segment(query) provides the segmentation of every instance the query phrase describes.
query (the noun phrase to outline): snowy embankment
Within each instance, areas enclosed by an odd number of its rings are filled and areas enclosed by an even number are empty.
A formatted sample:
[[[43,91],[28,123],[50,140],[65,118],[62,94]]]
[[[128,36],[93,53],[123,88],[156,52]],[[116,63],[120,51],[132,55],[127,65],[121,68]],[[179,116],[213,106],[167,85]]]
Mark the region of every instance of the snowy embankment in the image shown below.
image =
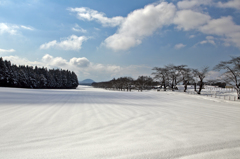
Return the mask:
[[[144,159],[148,158],[155,159],[167,159],[172,158],[191,159],[214,158],[223,159],[240,158],[240,106],[239,102],[227,101],[199,96],[192,96],[187,94],[175,92],[158,92],[154,91],[142,92],[122,92],[99,89],[95,89],[90,87],[78,87],[78,90],[42,90],[7,88],[0,88],[0,158],[7,159],[15,158],[26,159],[38,159],[49,158],[54,159],[69,158],[73,159],[76,158],[97,159],[101,158],[132,159]]]

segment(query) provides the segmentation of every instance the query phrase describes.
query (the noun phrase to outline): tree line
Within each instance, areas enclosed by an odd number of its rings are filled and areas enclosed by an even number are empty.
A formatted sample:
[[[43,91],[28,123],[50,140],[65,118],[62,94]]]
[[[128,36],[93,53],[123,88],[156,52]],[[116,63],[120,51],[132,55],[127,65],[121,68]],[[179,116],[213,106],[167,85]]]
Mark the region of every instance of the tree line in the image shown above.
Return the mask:
[[[36,65],[34,69],[32,66],[27,66],[23,65],[23,66],[11,64],[11,62],[6,60],[4,61],[1,56],[0,61],[0,86],[7,87],[29,88],[40,88],[63,89],[61,88],[68,89],[75,89],[78,85],[78,79],[76,74],[75,73],[68,70],[56,69],[48,69],[43,67],[39,69]]]
[[[97,82],[92,83],[92,86],[97,88],[101,88],[117,90],[122,91],[131,91],[132,89],[136,89],[140,91],[147,89],[151,89],[153,85],[157,85],[158,83],[159,82],[154,82],[153,78],[152,78],[148,76],[140,76],[135,80],[131,77],[122,77],[115,79],[115,78],[109,81],[101,82],[95,83]]]
[[[146,76],[140,76],[135,80],[130,77],[121,77],[117,79],[113,79],[109,81],[94,83],[91,85],[94,87],[110,89],[131,91],[131,89],[136,89],[140,91],[154,87],[159,85],[161,89],[165,90],[166,92],[167,88],[173,91],[178,89],[177,85],[182,84],[184,85],[184,92],[188,91],[187,90],[187,85],[194,85],[194,90],[200,95],[204,85],[205,84],[217,85],[225,88],[226,85],[230,85],[234,87],[237,92],[238,99],[240,99],[240,57],[231,57],[231,59],[227,61],[222,61],[212,69],[218,71],[225,71],[217,79],[205,81],[207,75],[210,70],[209,67],[204,67],[201,69],[194,69],[190,68],[186,65],[180,65],[176,66],[171,64],[163,67],[154,67],[152,75],[154,77]]]

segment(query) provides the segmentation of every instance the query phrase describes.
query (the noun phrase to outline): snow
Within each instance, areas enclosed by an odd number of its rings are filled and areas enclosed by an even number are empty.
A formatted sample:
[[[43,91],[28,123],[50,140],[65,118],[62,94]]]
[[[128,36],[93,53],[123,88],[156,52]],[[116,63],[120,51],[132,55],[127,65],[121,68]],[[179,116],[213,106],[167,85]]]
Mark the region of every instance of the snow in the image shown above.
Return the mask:
[[[216,86],[204,86],[205,88],[201,90],[201,95],[207,97],[211,97],[220,99],[224,100],[237,101],[237,91],[233,88],[220,88]],[[189,85],[187,91],[188,94],[197,94],[194,90],[194,86]],[[184,87],[183,85],[178,85],[178,89],[180,89],[176,92],[180,92],[183,93]],[[198,91],[198,87],[197,85],[197,89]]]
[[[219,99],[177,92],[157,92],[156,90],[140,92],[126,92],[112,91],[84,86],[80,86],[75,90],[65,90],[61,89],[57,90],[31,89],[4,88],[0,87],[0,159],[10,159],[14,158],[23,159],[38,159],[49,158],[53,159],[72,158],[103,159],[107,158],[126,159],[167,159],[172,158],[191,159],[214,158],[223,159],[240,158],[240,103],[235,101],[227,101]]]

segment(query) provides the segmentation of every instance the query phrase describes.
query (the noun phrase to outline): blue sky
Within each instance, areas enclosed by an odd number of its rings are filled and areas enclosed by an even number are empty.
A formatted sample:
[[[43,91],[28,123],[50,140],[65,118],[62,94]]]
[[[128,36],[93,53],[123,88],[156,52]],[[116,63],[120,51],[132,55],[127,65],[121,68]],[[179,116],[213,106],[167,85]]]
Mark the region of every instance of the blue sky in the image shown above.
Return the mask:
[[[72,70],[77,73],[79,80],[90,78],[96,81],[108,80],[122,76],[131,76],[135,78],[139,75],[151,75],[153,67],[161,67],[168,64],[173,64],[178,65],[185,64],[192,68],[201,68],[205,66],[213,67],[221,61],[230,59],[230,56],[239,56],[240,44],[240,0],[180,0],[167,0],[163,1],[145,0],[67,0],[23,0],[19,1],[9,0],[0,0],[0,55],[5,59],[10,60],[15,64],[44,66],[48,68],[60,68]],[[218,74],[212,71],[210,75],[214,76]]]

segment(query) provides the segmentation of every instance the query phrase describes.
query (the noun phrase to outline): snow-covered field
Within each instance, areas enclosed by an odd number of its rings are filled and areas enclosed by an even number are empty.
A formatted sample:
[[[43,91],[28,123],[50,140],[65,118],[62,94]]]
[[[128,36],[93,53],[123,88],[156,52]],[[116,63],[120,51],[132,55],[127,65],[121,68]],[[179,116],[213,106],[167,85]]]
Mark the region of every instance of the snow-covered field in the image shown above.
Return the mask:
[[[240,103],[236,102],[176,92],[159,92],[155,91],[139,92],[126,92],[112,91],[81,86],[74,90],[40,90],[8,88],[0,88],[0,159],[9,159],[13,158],[28,159],[42,159],[46,158],[57,159],[67,158],[70,159],[97,159],[101,158],[128,159],[168,159],[172,158],[191,159],[201,159],[205,158],[210,159],[240,159]]]

